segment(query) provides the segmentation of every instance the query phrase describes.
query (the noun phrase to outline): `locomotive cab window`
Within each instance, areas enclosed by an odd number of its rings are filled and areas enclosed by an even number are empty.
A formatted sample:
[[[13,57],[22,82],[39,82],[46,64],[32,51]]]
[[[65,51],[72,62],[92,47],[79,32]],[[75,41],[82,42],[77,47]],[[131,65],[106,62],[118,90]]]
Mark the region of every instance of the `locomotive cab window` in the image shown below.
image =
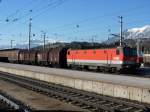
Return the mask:
[[[93,53],[96,54],[96,51],[94,49]]]
[[[88,52],[84,51],[84,55],[85,54]]]
[[[120,50],[118,48],[116,51],[116,55],[119,55],[120,54]]]
[[[68,51],[68,55],[70,55],[70,51]]]
[[[134,48],[125,48],[124,51],[125,56],[137,56],[137,50]]]

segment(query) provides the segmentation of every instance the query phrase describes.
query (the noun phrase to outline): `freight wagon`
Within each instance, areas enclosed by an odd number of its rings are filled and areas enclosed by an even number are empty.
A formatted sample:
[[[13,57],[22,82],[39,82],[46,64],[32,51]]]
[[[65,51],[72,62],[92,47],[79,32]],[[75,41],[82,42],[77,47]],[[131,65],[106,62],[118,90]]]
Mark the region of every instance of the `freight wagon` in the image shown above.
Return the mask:
[[[26,64],[37,64],[37,55],[38,51],[32,50],[28,51],[30,50],[20,50],[19,55],[18,53],[19,59],[18,57],[18,62]]]
[[[0,53],[1,61],[6,62],[6,61],[9,62],[14,63],[18,63],[18,61],[19,55],[18,55],[20,51],[19,49],[3,49],[5,50],[0,50]]]
[[[48,55],[48,62],[51,66],[64,68],[67,67],[67,49],[69,48],[61,47],[62,48],[58,47],[60,48],[55,48],[51,49]]]

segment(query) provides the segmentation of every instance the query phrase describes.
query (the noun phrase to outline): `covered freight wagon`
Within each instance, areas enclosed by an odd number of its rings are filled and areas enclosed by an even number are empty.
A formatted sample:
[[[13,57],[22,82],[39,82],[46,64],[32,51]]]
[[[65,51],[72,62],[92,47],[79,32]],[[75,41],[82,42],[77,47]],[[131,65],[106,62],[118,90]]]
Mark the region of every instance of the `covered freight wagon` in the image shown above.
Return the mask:
[[[1,61],[6,62],[6,61],[9,62],[14,63],[18,63],[18,61],[20,49],[3,49],[5,50],[0,50],[0,57]]]
[[[20,63],[31,64],[37,64],[37,51],[32,50],[28,51],[30,50],[22,50],[21,52],[20,50],[19,57],[19,61]]]
[[[67,67],[67,50],[68,48],[63,47],[61,48],[55,48],[51,49],[48,55],[48,63],[53,66],[56,67],[61,67],[62,68]]]
[[[37,63],[40,65],[49,65],[48,60],[50,50],[41,50],[43,51],[38,51],[37,56]]]

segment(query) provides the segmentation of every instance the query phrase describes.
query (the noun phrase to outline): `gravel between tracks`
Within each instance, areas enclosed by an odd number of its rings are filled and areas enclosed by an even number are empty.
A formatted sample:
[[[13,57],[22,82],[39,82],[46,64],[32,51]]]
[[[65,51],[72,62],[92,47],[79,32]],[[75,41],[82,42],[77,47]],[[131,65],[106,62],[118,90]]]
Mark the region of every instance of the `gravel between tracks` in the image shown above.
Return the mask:
[[[59,110],[68,112],[73,111],[78,112],[82,112],[86,110],[80,109],[80,108],[67,103],[61,102],[60,101],[49,97],[35,92],[18,86],[8,82],[4,81],[0,79],[0,90],[4,91],[5,92],[9,95],[10,95],[15,98],[20,100],[22,102],[26,104],[28,104],[28,106],[34,110]]]

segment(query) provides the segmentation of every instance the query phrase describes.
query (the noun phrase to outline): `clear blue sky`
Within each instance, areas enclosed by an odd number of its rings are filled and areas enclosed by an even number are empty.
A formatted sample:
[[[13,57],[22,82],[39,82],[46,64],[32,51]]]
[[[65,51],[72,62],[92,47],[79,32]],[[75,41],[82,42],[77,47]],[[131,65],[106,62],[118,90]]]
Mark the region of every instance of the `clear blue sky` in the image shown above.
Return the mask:
[[[99,42],[106,40],[108,33],[108,29],[111,29],[111,32],[114,33],[119,32],[119,25],[118,20],[119,22],[118,16],[122,15],[124,17],[123,22],[124,20],[124,29],[132,28],[137,27],[141,27],[145,25],[150,24],[150,0],[1,0],[0,7],[0,44],[2,45],[6,44],[10,44],[10,40],[13,39],[15,40],[15,43],[22,43],[28,40],[28,30],[29,18],[33,16],[32,26],[33,24],[32,31],[36,36],[31,39],[35,39],[39,40],[41,35],[41,30],[46,31],[48,38],[53,40],[62,41],[90,41],[92,37],[95,37],[95,40]],[[10,21],[6,22],[7,18]]]

